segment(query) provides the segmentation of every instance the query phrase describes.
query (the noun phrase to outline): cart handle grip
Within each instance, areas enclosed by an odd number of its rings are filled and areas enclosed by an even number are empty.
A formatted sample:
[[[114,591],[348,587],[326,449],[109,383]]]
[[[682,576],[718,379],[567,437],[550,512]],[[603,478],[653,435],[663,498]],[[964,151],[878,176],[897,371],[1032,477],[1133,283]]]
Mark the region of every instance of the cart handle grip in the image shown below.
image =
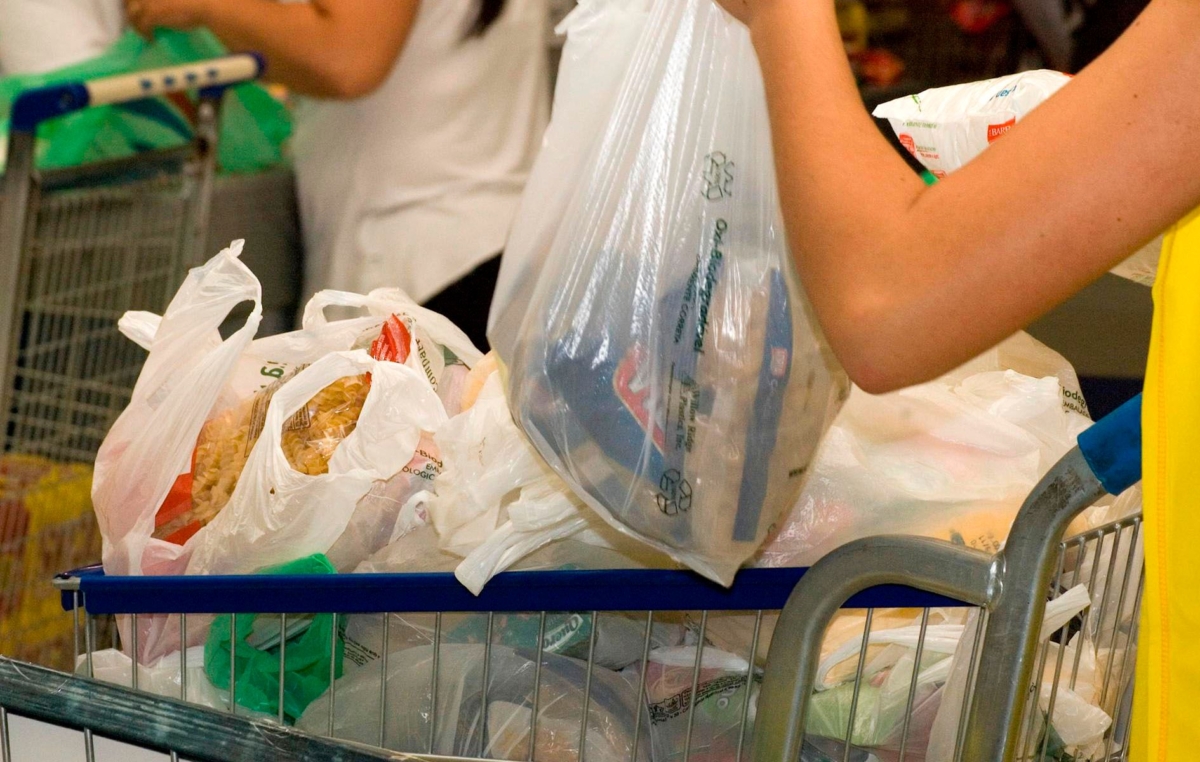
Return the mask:
[[[1142,433],[1141,426],[1142,394],[1135,397],[1079,435],[1078,443],[1084,458],[1107,492],[1118,495],[1142,479]]]
[[[11,111],[11,131],[33,133],[43,121],[94,106],[118,104],[171,93],[196,89],[219,88],[256,79],[265,69],[264,60],[258,54],[246,53],[139,72],[47,86],[26,91],[17,96]]]

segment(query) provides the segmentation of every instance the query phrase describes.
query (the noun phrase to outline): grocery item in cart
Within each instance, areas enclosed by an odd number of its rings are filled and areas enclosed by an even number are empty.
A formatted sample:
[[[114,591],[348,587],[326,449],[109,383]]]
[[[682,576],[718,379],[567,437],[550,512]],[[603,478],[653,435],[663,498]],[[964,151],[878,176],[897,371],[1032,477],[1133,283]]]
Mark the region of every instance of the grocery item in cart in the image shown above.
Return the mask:
[[[755,673],[748,682],[750,665],[744,658],[709,647],[702,650],[698,675],[694,669],[697,663],[697,646],[653,649],[646,664],[645,697],[649,712],[650,734],[655,762],[684,762],[684,750],[687,737],[691,735],[691,751],[699,760],[731,760],[737,759],[743,715],[752,724],[757,712],[757,697],[761,676]],[[639,679],[635,668],[631,682]],[[752,728],[747,726],[747,737],[752,736]]]
[[[228,711],[229,705],[228,691],[219,690],[209,681],[204,669],[204,648],[198,646],[189,649],[184,658],[177,650],[150,665],[138,665],[138,690],[173,699],[178,699],[184,694],[180,671],[186,657],[186,693],[188,702],[220,711]],[[118,649],[102,649],[91,654],[91,678],[123,686],[132,686],[133,660]],[[75,673],[87,676],[89,669],[87,655],[81,655],[76,658]],[[271,722],[276,720],[275,716],[249,711],[242,707],[238,714],[253,714],[256,720]]]
[[[509,363],[509,400],[524,430],[547,461],[587,504],[616,526],[714,580],[728,585],[738,567],[758,549],[771,525],[795,502],[818,442],[848,386],[819,332],[795,275],[781,222],[761,76],[747,30],[709,0],[656,1],[594,155],[587,162],[540,274]]]
[[[411,648],[389,655],[386,680],[386,711],[380,706],[382,674],[376,669],[359,670],[337,681],[334,691],[313,702],[297,724],[298,729],[325,734],[332,705],[334,734],[337,738],[375,745],[379,743],[381,716],[384,722],[384,747],[404,751],[426,748],[432,733],[434,753],[514,760],[529,758],[529,710],[532,706],[537,653],[495,645],[485,661],[485,645],[447,645],[440,647],[437,671],[436,711],[432,706],[433,647]],[[571,760],[580,758],[580,721],[588,672],[586,663],[544,652],[541,656],[539,710],[535,752],[538,759]],[[635,689],[615,673],[601,668],[592,668],[586,740],[586,759],[604,762],[622,762],[633,757],[633,740],[637,702]],[[483,689],[485,662],[487,666],[486,708]],[[649,758],[648,749],[643,749],[637,758]]]
[[[243,468],[264,427],[267,409],[275,393],[301,369],[301,365],[241,404],[207,421],[201,430],[192,459],[192,471],[179,477],[157,514],[154,537],[181,545],[215,517],[232,496]],[[354,431],[370,388],[369,373],[336,380],[320,391],[285,422],[281,443],[284,454],[292,468],[301,473],[314,476],[328,473],[328,463],[339,444]],[[412,337],[400,316],[392,315],[385,320],[382,332],[370,332],[376,336],[373,341],[359,340],[352,348],[362,349],[369,345],[371,356],[377,360],[403,363],[407,358]]]
[[[1035,709],[1031,710],[1029,722],[1034,727],[1022,726],[1023,744],[1035,742],[1024,748],[1035,751],[1032,758],[1025,751],[1021,758],[1047,759],[1056,762],[1098,762],[1109,757],[1104,737],[1112,723],[1111,714],[1120,698],[1119,691],[1104,691],[1102,685],[1113,675],[1098,667],[1090,627],[1074,635],[1064,649],[1062,642],[1072,620],[1091,604],[1091,596],[1082,584],[1064,592],[1047,604],[1040,633],[1041,652],[1038,663],[1043,672]],[[945,683],[937,696],[938,708],[930,728],[926,762],[951,762],[956,758],[957,730],[971,670],[977,631],[981,625],[977,611],[972,611],[945,676]],[[1070,681],[1055,679],[1059,668],[1060,650],[1063,664],[1072,665]],[[1039,753],[1043,746],[1049,747],[1044,757]]]
[[[516,565],[548,544],[574,537],[578,542],[568,547],[578,550],[576,559],[562,559],[560,566],[573,563],[585,568],[592,561],[603,563],[603,553],[613,550],[634,565],[660,567],[671,564],[665,556],[623,536],[596,518],[545,463],[514,422],[503,391],[494,355],[487,356],[472,368],[463,382],[462,412],[448,420],[433,437],[441,458],[441,474],[427,490],[412,497],[404,520],[398,521],[392,536],[395,547],[381,551],[369,566],[377,571],[415,570],[413,564],[424,565],[420,557],[462,557],[461,563],[451,565],[461,583],[477,595],[493,575]],[[405,535],[414,527],[414,518],[429,522],[435,530],[436,551]],[[584,545],[597,547],[595,551],[583,549]]]

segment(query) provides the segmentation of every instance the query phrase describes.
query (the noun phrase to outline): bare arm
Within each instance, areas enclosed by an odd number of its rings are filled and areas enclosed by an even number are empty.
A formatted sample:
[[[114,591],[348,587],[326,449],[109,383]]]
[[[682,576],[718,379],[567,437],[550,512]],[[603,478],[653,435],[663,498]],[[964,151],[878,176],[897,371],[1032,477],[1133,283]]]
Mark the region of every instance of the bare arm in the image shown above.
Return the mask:
[[[948,370],[1023,327],[1095,279],[1200,203],[1200,97],[1196,90],[1196,72],[1200,72],[1200,4],[1191,0],[1154,0],[1132,29],[1107,53],[977,159],[933,188],[925,188],[884,140],[863,107],[843,52],[832,0],[720,0],[749,24],[765,78],[785,221],[801,277],[831,344],[853,379],[868,391],[880,392],[926,380]]]
[[[268,78],[300,93],[317,97],[349,99],[367,95],[380,85],[391,70],[411,28],[420,0],[313,0],[301,3],[280,3],[273,0],[125,0],[130,22],[145,35],[158,26],[179,28],[208,27],[231,49],[262,52],[268,63]]]

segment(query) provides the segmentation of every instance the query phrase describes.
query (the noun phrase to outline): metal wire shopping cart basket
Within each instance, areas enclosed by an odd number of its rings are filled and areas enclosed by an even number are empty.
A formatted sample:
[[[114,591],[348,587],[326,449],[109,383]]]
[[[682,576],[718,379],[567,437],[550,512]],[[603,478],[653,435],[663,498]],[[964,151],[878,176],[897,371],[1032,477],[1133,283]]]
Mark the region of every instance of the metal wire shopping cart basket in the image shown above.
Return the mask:
[[[81,756],[95,744],[91,732],[196,759],[255,759],[264,736],[281,739],[274,759],[306,759],[303,743],[355,742],[354,750],[330,743],[319,754],[441,753],[460,759],[585,760],[856,760],[1123,760],[1126,756],[1141,579],[1140,513],[1062,540],[1070,520],[1106,493],[1118,494],[1140,479],[1139,398],[1093,427],[1040,484],[1021,509],[1006,547],[994,556],[936,540],[898,537],[869,538],[843,547],[810,569],[745,569],[727,590],[687,572],[654,570],[514,572],[499,575],[475,598],[449,574],[110,578],[93,569],[60,578],[64,606],[74,611],[78,673],[129,685],[128,690],[54,673],[22,673],[19,663],[0,661],[0,706],[11,713],[89,733],[74,742]],[[155,697],[145,718],[112,718],[86,706],[89,689],[101,700],[168,695],[226,710],[237,737],[199,750],[194,738],[165,737],[158,729],[177,726],[182,704]],[[110,644],[143,658],[138,670]],[[8,744],[20,736],[1,722]]]
[[[100,544],[90,503],[91,464],[107,430],[127,404],[146,353],[120,335],[116,321],[128,310],[163,311],[189,267],[201,261],[214,176],[217,118],[225,86],[257,77],[262,65],[254,56],[243,55],[133,74],[65,84],[24,92],[13,104],[0,210],[0,652],[63,667],[69,664],[70,642],[62,637],[62,615],[40,590],[48,574],[95,558]],[[200,90],[194,138],[177,148],[63,169],[39,171],[35,160],[39,126],[51,119],[87,108],[109,106],[192,89]]]

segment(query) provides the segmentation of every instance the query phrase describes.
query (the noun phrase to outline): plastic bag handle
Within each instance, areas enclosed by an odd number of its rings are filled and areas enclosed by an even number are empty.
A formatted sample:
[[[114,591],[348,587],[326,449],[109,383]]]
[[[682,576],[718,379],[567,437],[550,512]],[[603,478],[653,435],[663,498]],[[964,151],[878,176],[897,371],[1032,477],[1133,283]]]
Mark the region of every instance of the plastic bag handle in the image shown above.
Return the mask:
[[[350,292],[328,289],[320,291],[313,295],[305,307],[302,319],[302,327],[306,330],[323,326],[328,324],[328,319],[324,312],[327,307],[336,306],[355,308],[367,308],[372,302],[371,296]]]
[[[148,352],[151,348],[158,330],[161,325],[162,317],[154,313],[146,311],[127,311],[118,321],[118,330],[126,337]]]
[[[1142,476],[1141,450],[1142,446],[1141,414],[1142,408],[1142,394],[1135,397],[1079,435],[1078,440],[1079,447],[1086,461],[1103,486],[1110,494],[1118,495],[1141,480]]]
[[[140,72],[58,84],[29,90],[20,94],[13,103],[10,122],[12,131],[31,133],[43,121],[94,106],[124,103],[149,97],[196,89],[220,88],[256,79],[265,69],[264,60],[258,54],[246,53]]]

